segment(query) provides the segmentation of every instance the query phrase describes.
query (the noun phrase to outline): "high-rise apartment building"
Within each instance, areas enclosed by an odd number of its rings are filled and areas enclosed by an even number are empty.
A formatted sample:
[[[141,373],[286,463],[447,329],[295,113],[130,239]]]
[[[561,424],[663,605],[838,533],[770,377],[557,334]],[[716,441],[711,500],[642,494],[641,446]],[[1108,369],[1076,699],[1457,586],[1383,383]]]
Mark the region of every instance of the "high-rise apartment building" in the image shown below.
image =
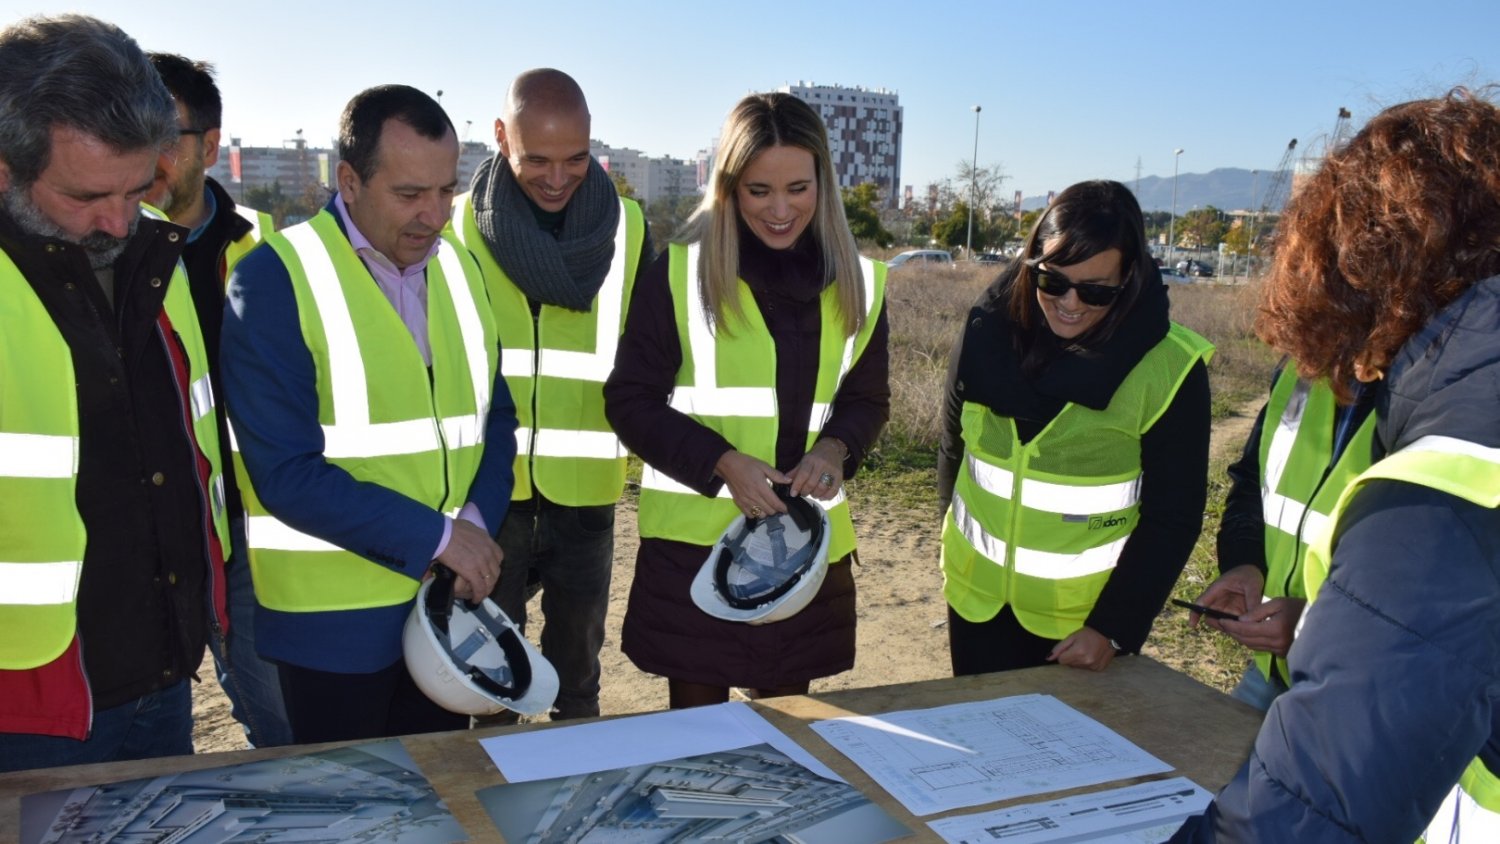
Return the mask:
[[[893,207],[899,199],[902,125],[902,111],[897,93],[881,88],[849,87],[800,82],[795,85],[784,86],[779,90],[805,101],[821,114],[828,129],[830,148],[838,183],[841,188],[872,182],[879,186],[885,203]]]

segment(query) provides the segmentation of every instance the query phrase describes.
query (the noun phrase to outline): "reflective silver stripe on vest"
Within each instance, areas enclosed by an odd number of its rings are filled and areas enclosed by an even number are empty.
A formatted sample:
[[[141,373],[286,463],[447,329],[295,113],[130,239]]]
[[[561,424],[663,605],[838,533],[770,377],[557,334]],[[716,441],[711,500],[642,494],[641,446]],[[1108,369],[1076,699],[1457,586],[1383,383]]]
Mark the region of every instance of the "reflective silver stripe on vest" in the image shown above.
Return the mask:
[[[697,386],[678,386],[674,388],[669,404],[672,408],[686,414],[698,416],[769,418],[776,414],[775,388],[737,387],[721,388],[714,386]],[[714,381],[717,376],[713,372],[714,359],[710,356],[706,374],[703,369],[697,369],[699,379],[706,377]],[[695,356],[695,368],[700,359]]]
[[[603,282],[595,297],[596,332],[593,352],[568,351],[542,348],[540,352],[539,375],[544,376],[603,383],[612,370],[620,335],[625,282],[628,260],[628,240],[627,211],[621,199],[614,244],[614,254]]]
[[[684,485],[649,464],[643,464],[641,488],[689,495],[700,495],[697,491]],[[727,484],[722,484],[716,496],[720,499],[732,499],[732,495]]]
[[[0,477],[64,479],[75,476],[78,463],[78,438],[70,436],[15,433],[0,433]]]
[[[502,375],[508,378],[532,378],[534,373],[534,356],[529,350],[506,348],[501,350],[501,362],[500,367]]]
[[[1487,447],[1467,440],[1443,436],[1430,435],[1419,438],[1400,450],[1402,452],[1417,451],[1463,455],[1494,464],[1500,465],[1500,448]]]
[[[538,429],[533,453],[539,457],[616,459],[623,458],[626,452],[616,436],[610,431],[578,431],[547,429]]]
[[[297,531],[273,516],[251,516],[246,519],[247,542],[250,547],[265,550],[311,552],[338,552],[343,550],[338,546],[313,536]]]
[[[1140,479],[1104,485],[1065,485],[1023,477],[1021,484],[1021,505],[1032,510],[1066,515],[1105,513],[1127,509],[1136,505],[1139,499]],[[970,474],[981,490],[1007,500],[1011,499],[1015,476],[1011,471],[985,462],[968,453],[966,457]]]
[[[860,255],[859,262],[861,272],[864,297],[863,304],[866,310],[867,319],[875,319],[877,315],[873,309],[875,294],[875,266],[873,261]],[[852,367],[856,340],[858,332],[847,337],[845,342],[839,377],[840,382]]]
[[[1299,379],[1275,428],[1267,453],[1267,461],[1262,482],[1262,502],[1263,518],[1266,524],[1296,538],[1300,529],[1305,537],[1314,536],[1326,526],[1327,518],[1321,514],[1307,512],[1307,505],[1277,492],[1286,469],[1303,417],[1310,393],[1310,383]],[[1304,514],[1308,519],[1304,526]]]
[[[518,426],[515,432],[515,436],[518,454],[526,454],[532,429]]]
[[[370,423],[366,375],[354,325],[331,256],[316,231],[310,226],[295,226],[283,232],[297,253],[322,321],[329,360],[329,382],[335,424],[322,426],[325,442],[323,454],[328,458],[350,458],[404,455],[438,450],[440,444],[438,426],[432,418],[383,423]],[[464,330],[466,350],[470,345],[468,332]],[[443,243],[439,254],[449,248]],[[488,373],[487,361],[482,372]]]
[[[641,488],[690,495],[700,495],[697,491],[687,487],[649,464],[644,464],[642,471]],[[829,511],[847,500],[842,486],[832,499],[823,501],[809,497],[806,499]],[[733,496],[727,484],[722,484],[715,497],[722,500],[732,500]]]
[[[256,241],[263,240],[265,233],[261,229],[261,219],[259,214],[255,209],[251,209],[241,205],[236,205],[235,211],[240,217],[244,219],[252,225],[252,229],[251,234]]]
[[[1130,537],[1126,536],[1112,542],[1074,554],[1050,552],[1020,547],[1014,548],[1014,567],[1018,574],[1040,579],[1057,580],[1093,575],[1113,569],[1121,551]],[[954,496],[950,508],[955,525],[968,542],[985,557],[997,565],[1003,565],[1006,558],[1007,544],[998,537],[988,533],[969,511],[961,496]]]
[[[190,385],[189,391],[194,421],[199,420],[213,411],[215,405],[213,392],[209,377],[206,373]]]
[[[59,562],[0,562],[0,591],[5,604],[35,606],[69,604],[73,602],[82,568],[82,561],[63,561]]]
[[[1500,842],[1500,815],[1482,806],[1458,785],[1455,785],[1444,799],[1424,833],[1424,840],[1433,844],[1452,841],[1465,842]],[[1451,834],[1456,830],[1459,835],[1456,839]]]
[[[492,384],[490,378],[488,356],[480,313],[462,264],[453,248],[440,237],[437,258],[454,307],[471,379],[475,410],[472,415],[443,418],[442,425],[445,441],[449,449],[457,449],[482,443],[485,425],[490,405]]]
[[[695,380],[692,386],[680,385],[674,388],[669,401],[672,408],[688,415],[728,417],[770,418],[776,415],[775,387],[736,387],[720,388],[717,384],[717,349],[714,330],[703,310],[703,303],[697,269],[700,246],[695,243],[688,246],[686,260],[689,279],[684,286],[687,299],[685,306],[690,348],[687,352],[693,362]]]
[[[246,521],[247,543],[252,547],[265,550],[307,552],[341,552],[345,550],[334,544],[294,529],[272,515],[250,516]],[[450,518],[456,518],[460,508],[452,508],[444,514]]]

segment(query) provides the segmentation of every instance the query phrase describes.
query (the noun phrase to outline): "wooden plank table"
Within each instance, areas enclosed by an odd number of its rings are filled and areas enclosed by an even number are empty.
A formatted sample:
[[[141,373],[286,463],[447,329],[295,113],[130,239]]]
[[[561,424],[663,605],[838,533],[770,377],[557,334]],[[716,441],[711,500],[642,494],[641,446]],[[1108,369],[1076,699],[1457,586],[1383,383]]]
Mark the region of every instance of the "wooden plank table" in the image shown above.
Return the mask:
[[[1148,658],[1139,656],[1116,660],[1106,672],[1095,673],[1053,666],[1002,673],[772,699],[751,704],[768,720],[916,833],[909,841],[939,841],[925,821],[1039,800],[1041,796],[1013,799],[916,818],[863,771],[816,735],[809,726],[812,721],[849,715],[865,715],[1034,693],[1050,694],[1105,725],[1177,770],[1169,774],[1119,781],[1047,795],[1051,797],[1116,787],[1168,776],[1185,776],[1213,793],[1226,784],[1246,758],[1261,720],[1261,713]],[[403,737],[402,744],[475,842],[501,842],[501,837],[475,795],[476,790],[506,782],[476,739],[500,733],[564,727],[568,724],[534,724],[511,727]],[[20,840],[20,799],[23,795],[301,754],[316,746],[306,745],[0,774],[0,843]]]

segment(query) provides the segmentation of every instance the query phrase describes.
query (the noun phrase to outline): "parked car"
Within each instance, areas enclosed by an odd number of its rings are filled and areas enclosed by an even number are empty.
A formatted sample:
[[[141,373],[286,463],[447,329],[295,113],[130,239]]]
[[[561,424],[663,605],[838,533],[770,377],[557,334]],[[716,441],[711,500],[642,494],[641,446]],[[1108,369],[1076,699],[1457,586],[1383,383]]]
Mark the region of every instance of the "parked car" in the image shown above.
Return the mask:
[[[896,255],[887,262],[888,268],[892,270],[908,265],[917,266],[937,266],[952,268],[954,264],[951,254],[941,250],[911,250]]]
[[[1006,257],[997,253],[977,253],[971,259],[971,263],[985,263],[1002,264],[1008,261]]]
[[[1173,267],[1161,266],[1159,269],[1161,277],[1164,283],[1171,284],[1177,284],[1190,283],[1190,278]]]
[[[1201,277],[1208,278],[1214,277],[1214,271],[1212,267],[1204,262],[1193,260],[1179,261],[1176,267],[1176,271],[1185,276]]]

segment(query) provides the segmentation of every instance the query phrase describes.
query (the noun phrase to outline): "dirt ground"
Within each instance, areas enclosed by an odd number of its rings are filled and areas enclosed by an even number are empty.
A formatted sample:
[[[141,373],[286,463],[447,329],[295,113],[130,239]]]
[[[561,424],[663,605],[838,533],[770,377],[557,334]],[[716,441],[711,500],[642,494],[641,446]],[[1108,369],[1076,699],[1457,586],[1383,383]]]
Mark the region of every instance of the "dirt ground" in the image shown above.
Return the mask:
[[[939,522],[934,513],[890,511],[880,520],[859,517],[861,502],[856,498],[851,501],[856,519],[861,563],[855,571],[858,594],[857,657],[853,670],[814,682],[812,692],[890,684],[949,676],[945,604],[940,593],[942,581],[939,569]],[[666,680],[639,671],[619,650],[619,636],[638,543],[634,505],[624,501],[617,514],[615,563],[602,664],[601,711],[607,715],[658,710],[667,707]],[[206,656],[194,697],[194,743],[198,753],[247,748],[242,730],[230,716],[228,702],[214,679],[211,658]],[[1214,453],[1221,456],[1241,447],[1261,400],[1257,400],[1214,427]],[[532,619],[542,619],[537,598],[529,614]]]

